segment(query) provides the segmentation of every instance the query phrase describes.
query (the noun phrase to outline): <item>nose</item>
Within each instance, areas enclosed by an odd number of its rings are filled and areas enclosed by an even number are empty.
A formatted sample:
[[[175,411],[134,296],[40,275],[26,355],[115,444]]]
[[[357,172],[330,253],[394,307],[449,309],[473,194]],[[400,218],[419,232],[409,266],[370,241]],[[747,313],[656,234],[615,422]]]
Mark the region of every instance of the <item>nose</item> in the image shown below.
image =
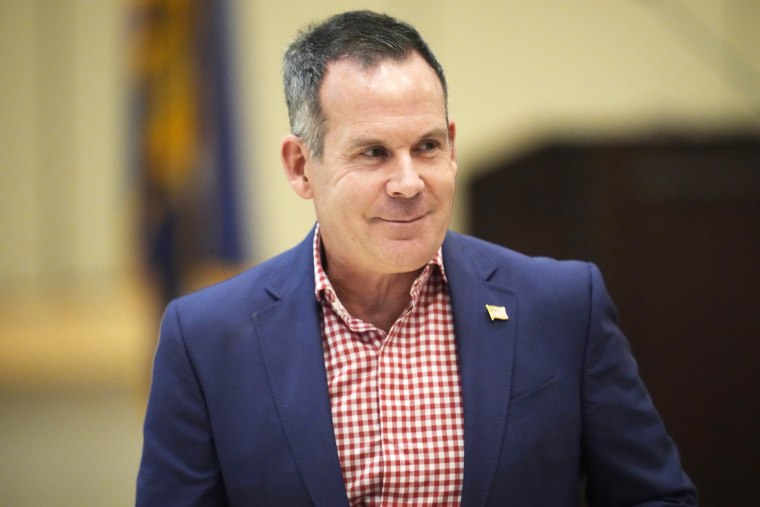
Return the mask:
[[[386,184],[386,191],[388,195],[392,197],[411,198],[420,193],[424,187],[424,183],[415,167],[413,160],[408,156],[399,159],[392,172]]]

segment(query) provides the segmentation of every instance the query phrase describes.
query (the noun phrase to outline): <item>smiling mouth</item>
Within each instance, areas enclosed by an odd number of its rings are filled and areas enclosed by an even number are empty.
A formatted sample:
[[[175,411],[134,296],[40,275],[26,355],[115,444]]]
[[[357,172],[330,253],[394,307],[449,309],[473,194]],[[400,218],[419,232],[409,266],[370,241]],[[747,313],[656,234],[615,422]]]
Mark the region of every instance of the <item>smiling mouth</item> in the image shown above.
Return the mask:
[[[396,219],[382,219],[383,221],[391,223],[400,224],[409,224],[417,222],[423,219],[426,215],[421,215],[419,216],[410,218]]]

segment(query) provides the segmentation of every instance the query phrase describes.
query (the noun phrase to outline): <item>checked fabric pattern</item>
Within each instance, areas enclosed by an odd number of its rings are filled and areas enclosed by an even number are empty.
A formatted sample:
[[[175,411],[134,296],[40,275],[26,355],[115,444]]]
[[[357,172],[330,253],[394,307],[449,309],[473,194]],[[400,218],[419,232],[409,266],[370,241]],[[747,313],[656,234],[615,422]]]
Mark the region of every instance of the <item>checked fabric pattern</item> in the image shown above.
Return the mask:
[[[322,307],[322,339],[335,436],[345,485],[351,506],[407,506],[418,505],[459,506],[461,498],[464,456],[463,414],[452,315],[440,249],[412,285],[410,303],[388,333],[349,315],[337,297],[320,263],[319,236],[317,232],[314,245],[316,295]]]

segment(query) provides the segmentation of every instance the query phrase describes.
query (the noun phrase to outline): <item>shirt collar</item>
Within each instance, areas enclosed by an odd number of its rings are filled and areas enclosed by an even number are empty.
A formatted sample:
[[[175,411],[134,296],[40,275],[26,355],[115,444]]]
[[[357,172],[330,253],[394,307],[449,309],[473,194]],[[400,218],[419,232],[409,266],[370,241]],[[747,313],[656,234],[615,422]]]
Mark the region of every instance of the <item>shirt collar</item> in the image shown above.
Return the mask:
[[[329,298],[335,298],[335,294],[331,284],[322,263],[322,253],[319,223],[317,222],[315,229],[313,245],[314,272],[315,284],[315,296],[317,300],[321,300],[323,294],[330,294]],[[433,269],[437,266],[443,282],[448,283],[444,267],[442,251],[440,246],[436,253],[417,278],[413,284],[412,291],[418,291],[423,282],[427,281]]]

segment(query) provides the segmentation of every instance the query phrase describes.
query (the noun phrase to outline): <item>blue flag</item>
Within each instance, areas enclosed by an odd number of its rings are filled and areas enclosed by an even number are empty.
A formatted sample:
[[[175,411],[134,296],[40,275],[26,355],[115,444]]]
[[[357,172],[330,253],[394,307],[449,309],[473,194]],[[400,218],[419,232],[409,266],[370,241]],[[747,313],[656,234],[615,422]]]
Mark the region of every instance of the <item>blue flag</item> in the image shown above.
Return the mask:
[[[210,266],[239,266],[245,259],[241,203],[238,195],[239,177],[236,154],[230,48],[226,0],[139,0],[136,6],[133,30],[136,48],[134,63],[133,158],[140,177],[146,258],[159,284],[164,300],[173,298],[193,288],[192,277]]]

